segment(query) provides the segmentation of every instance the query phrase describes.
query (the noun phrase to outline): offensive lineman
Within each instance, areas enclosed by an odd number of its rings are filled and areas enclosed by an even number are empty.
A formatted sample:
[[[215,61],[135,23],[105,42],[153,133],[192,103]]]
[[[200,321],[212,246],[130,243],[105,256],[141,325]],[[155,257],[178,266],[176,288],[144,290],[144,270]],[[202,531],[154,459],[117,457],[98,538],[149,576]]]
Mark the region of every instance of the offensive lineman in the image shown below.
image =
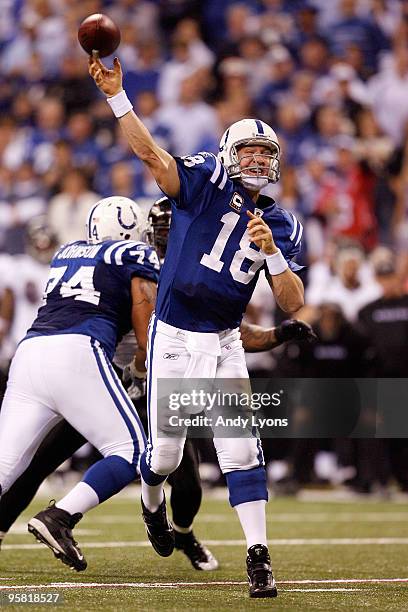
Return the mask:
[[[118,341],[133,327],[138,344],[134,365],[142,374],[146,356],[147,326],[154,304],[160,264],[156,252],[142,241],[142,214],[137,204],[127,198],[111,197],[100,201],[93,206],[89,214],[87,226],[87,241],[78,241],[61,247],[52,260],[44,301],[32,326],[18,348],[11,365],[7,388],[0,414],[0,494],[5,493],[30,463],[35,452],[49,431],[64,419],[98,449],[103,457],[86,472],[82,480],[62,499],[29,521],[29,531],[52,550],[57,558],[78,571],[84,570],[87,564],[72,535],[72,529],[87,511],[109,498],[135,479],[137,475],[139,458],[145,447],[145,436],[140,419],[112,367],[111,361]]]
[[[119,60],[115,57],[113,70],[108,70],[96,56],[89,58],[89,70],[97,85],[105,95],[134,152],[150,170],[160,188],[172,201],[173,217],[165,263],[161,273],[156,310],[149,327],[148,373],[149,445],[141,460],[143,516],[150,541],[159,555],[170,556],[174,547],[174,532],[167,518],[163,488],[164,480],[180,463],[187,430],[181,427],[178,436],[165,438],[157,436],[157,378],[249,378],[238,328],[262,267],[266,270],[272,291],[279,306],[286,312],[295,313],[304,303],[302,281],[291,271],[299,268],[291,260],[300,251],[301,227],[296,218],[278,207],[272,199],[259,194],[262,187],[279,179],[280,150],[276,135],[269,126],[258,120],[246,119],[233,124],[222,137],[219,158],[207,152],[176,159],[157,145],[146,128],[134,113],[122,85],[122,73]],[[260,440],[254,435],[250,438],[229,439],[213,438],[220,466],[226,476],[231,504],[236,510],[247,541],[247,568],[251,597],[275,597],[277,592],[267,547],[265,505],[267,499],[266,478]],[[163,359],[165,353],[179,355],[175,360]]]

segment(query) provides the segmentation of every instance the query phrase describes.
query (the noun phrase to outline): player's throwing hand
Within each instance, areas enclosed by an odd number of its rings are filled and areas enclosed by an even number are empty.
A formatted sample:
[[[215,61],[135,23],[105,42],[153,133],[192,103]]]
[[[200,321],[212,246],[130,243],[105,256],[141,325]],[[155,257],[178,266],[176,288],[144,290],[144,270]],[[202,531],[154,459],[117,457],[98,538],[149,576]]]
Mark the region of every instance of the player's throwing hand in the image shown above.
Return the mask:
[[[277,252],[278,250],[275,244],[271,230],[267,224],[263,221],[261,217],[254,215],[251,211],[247,211],[247,215],[252,219],[248,223],[248,232],[252,242],[253,242],[267,255],[271,255]]]
[[[91,75],[99,89],[108,97],[113,97],[123,89],[122,82],[122,72],[119,59],[115,56],[113,63],[113,69],[109,69],[103,64],[98,55],[95,51],[92,56],[90,56],[88,61],[89,65],[89,74]]]

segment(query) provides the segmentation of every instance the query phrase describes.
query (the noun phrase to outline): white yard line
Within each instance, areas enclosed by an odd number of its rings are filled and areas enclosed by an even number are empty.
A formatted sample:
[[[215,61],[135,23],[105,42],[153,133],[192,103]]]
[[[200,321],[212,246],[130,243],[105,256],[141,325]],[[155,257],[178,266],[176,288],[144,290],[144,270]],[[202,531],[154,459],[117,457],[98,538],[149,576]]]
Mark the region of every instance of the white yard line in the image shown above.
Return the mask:
[[[28,589],[70,589],[93,588],[171,588],[229,586],[236,586],[247,585],[247,581],[217,581],[195,582],[161,582],[157,583],[141,582],[105,583],[107,582],[55,582],[44,584],[0,585],[0,591]],[[351,584],[404,583],[408,582],[408,578],[373,579],[348,579],[285,581],[278,582],[278,586],[282,585],[325,584]],[[331,591],[346,592],[359,591],[364,589],[330,587],[332,588],[323,588],[310,588],[304,589],[298,588],[282,589],[287,591],[302,592],[318,592]]]
[[[270,539],[270,545],[272,548],[276,546],[307,546],[314,545],[318,546],[327,545],[393,545],[404,545],[408,544],[408,537],[399,538],[389,537],[383,537],[381,538],[300,538],[278,539]],[[81,542],[81,548],[97,549],[110,548],[143,548],[152,546],[147,540],[130,542],[126,541],[92,542]],[[243,540],[230,539],[232,540],[204,540],[205,544],[212,546],[243,546],[247,543]],[[46,550],[34,543],[32,544],[2,544],[2,550]]]
[[[320,512],[316,513],[309,512],[301,513],[284,513],[274,514],[272,510],[267,516],[267,521],[271,523],[298,523],[315,523],[328,522],[332,523],[367,522],[369,523],[374,522],[408,522],[408,508],[406,512],[369,512],[355,513],[351,512],[329,513]],[[102,524],[128,523],[129,524],[142,523],[142,519],[137,516],[121,515],[111,515],[109,516],[98,516],[92,517],[92,522]],[[197,523],[231,523],[231,516],[223,514],[213,513],[198,513],[196,520]]]
[[[27,530],[27,523],[23,522],[16,522],[11,528],[9,534],[12,535],[27,535],[28,531]],[[75,535],[80,536],[95,536],[100,535],[104,532],[99,529],[89,529],[80,527],[80,528],[75,529]]]

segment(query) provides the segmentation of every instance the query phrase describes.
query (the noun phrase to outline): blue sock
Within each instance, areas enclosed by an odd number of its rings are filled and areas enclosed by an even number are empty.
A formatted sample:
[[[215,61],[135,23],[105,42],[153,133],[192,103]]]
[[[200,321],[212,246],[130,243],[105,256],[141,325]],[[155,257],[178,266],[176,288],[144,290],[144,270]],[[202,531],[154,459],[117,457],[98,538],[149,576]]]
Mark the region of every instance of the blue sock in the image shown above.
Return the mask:
[[[268,500],[268,495],[266,483],[266,472],[264,467],[260,466],[249,470],[240,470],[230,472],[225,475],[229,491],[229,500],[232,507],[248,502],[262,500]]]
[[[126,486],[138,477],[136,466],[130,463],[123,458],[118,456],[113,455],[104,458],[90,467],[85,474],[82,480],[90,486],[97,494],[100,503],[111,497],[120,491]]]

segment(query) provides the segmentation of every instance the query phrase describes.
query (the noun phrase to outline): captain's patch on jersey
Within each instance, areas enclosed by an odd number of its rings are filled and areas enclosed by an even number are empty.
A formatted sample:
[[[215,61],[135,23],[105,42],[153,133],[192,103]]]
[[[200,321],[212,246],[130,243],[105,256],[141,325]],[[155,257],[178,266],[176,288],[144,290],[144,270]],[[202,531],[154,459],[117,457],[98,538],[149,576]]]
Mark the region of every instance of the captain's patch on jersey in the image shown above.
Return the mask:
[[[234,192],[233,196],[229,204],[229,206],[235,210],[239,213],[241,212],[244,203],[244,199],[243,198],[238,192]]]

